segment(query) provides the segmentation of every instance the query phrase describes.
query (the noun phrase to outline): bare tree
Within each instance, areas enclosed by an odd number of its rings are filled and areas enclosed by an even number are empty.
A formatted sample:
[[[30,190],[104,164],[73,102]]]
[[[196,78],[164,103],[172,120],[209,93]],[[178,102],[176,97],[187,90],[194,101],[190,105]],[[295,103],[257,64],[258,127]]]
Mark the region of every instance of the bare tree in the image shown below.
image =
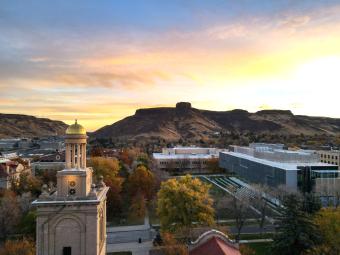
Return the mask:
[[[249,204],[249,198],[244,198],[240,199],[235,196],[232,197],[231,196],[227,205],[230,212],[235,221],[235,226],[237,230],[236,241],[237,242],[239,242],[242,229],[243,228],[245,223],[248,216],[249,208],[248,210]]]
[[[259,215],[260,217],[258,221],[261,232],[262,233],[269,211],[268,199],[271,191],[271,188],[267,186],[254,184],[253,186],[254,190],[254,197],[252,201],[253,201],[255,208],[259,211]]]
[[[0,238],[6,238],[8,234],[12,233],[15,228],[19,222],[21,214],[20,207],[20,206],[14,193],[9,191],[8,190],[0,200]]]

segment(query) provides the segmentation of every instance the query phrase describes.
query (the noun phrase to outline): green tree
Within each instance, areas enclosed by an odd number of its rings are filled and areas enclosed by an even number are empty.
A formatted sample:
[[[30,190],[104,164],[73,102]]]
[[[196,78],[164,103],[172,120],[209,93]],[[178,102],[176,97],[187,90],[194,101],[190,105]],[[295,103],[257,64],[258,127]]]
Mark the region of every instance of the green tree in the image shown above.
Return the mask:
[[[303,196],[303,208],[302,208],[306,213],[313,214],[317,212],[321,209],[322,205],[321,204],[320,198],[316,196],[311,192],[312,193],[305,193]]]
[[[18,233],[22,234],[26,236],[30,236],[31,238],[35,238],[36,228],[36,211],[35,211],[31,210],[33,211],[28,211],[27,213],[23,215],[18,226]]]
[[[320,242],[320,236],[318,230],[316,226],[312,220],[311,216],[303,210],[303,201],[301,201],[300,197],[295,194],[289,194],[284,198],[283,203],[284,208],[282,211],[282,217],[278,223],[277,232],[273,243],[272,250],[274,254],[285,255],[298,255],[302,254],[312,248]]]
[[[214,225],[214,210],[212,206],[213,202],[209,194],[209,190],[210,186],[202,182],[198,178],[193,178],[189,175],[177,179],[170,179],[161,184],[161,188],[158,194],[157,212],[159,216],[162,230],[171,232],[182,231],[187,237],[191,236],[191,230],[194,224],[199,225]]]

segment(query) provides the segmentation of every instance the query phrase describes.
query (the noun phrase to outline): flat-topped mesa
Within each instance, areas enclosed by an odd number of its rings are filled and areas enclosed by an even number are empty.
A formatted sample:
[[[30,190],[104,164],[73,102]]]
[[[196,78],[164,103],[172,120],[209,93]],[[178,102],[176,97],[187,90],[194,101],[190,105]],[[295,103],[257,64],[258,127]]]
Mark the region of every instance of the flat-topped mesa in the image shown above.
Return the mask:
[[[294,114],[289,110],[278,110],[272,109],[274,110],[265,110],[257,111],[256,114],[263,115],[286,115],[293,116]]]
[[[176,109],[183,110],[187,110],[191,109],[191,103],[189,102],[178,102],[176,105]]]

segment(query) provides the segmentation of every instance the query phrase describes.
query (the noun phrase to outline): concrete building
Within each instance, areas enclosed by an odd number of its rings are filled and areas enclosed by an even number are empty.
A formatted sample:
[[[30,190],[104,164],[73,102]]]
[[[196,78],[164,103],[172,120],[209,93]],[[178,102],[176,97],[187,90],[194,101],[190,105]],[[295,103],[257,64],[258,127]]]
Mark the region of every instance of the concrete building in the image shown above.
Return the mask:
[[[246,181],[252,183],[258,183],[274,187],[283,186],[287,189],[294,190],[316,189],[315,185],[319,182],[317,179],[326,178],[338,178],[339,174],[337,166],[321,162],[318,155],[309,151],[291,151],[279,149],[275,146],[266,146],[253,144],[252,147],[244,147],[234,146],[232,151],[220,153],[219,161],[220,167],[232,172]]]
[[[58,151],[54,153],[41,156],[40,158],[31,164],[32,170],[33,175],[38,175],[45,171],[57,171],[61,170],[65,168],[65,151],[59,152]]]
[[[161,153],[153,153],[153,158],[156,165],[159,169],[164,170],[180,173],[190,172],[193,173],[198,173],[203,172],[207,169],[209,161],[213,159],[218,159],[220,150],[215,148],[188,147],[187,147],[177,147],[173,148],[163,148]]]
[[[320,158],[320,161],[324,163],[333,164],[338,166],[339,168],[340,164],[340,150],[320,150],[315,153],[318,154]]]
[[[33,203],[37,208],[36,240],[37,246],[37,255],[102,255],[106,254],[106,194],[108,189],[101,179],[97,185],[93,183],[92,175],[93,169],[86,167],[86,130],[76,122],[76,123],[68,127],[65,140],[66,148],[65,156],[66,160],[66,169],[57,172],[57,191],[52,191],[44,184],[41,196]]]

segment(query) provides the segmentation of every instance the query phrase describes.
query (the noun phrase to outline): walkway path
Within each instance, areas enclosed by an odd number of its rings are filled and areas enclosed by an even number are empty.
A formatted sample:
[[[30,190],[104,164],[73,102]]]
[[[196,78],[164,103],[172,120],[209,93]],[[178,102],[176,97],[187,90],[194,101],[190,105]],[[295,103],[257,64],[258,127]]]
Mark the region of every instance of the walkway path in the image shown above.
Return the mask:
[[[149,218],[145,216],[144,225],[125,226],[111,227],[107,227],[107,243],[110,244],[132,243],[137,243],[140,238],[142,242],[150,241],[153,240],[155,233],[151,228],[149,222]]]
[[[153,241],[148,241],[146,242],[139,243],[137,242],[123,243],[115,244],[107,244],[107,253],[112,252],[116,252],[131,251],[132,253],[132,255],[149,255],[149,250],[153,247],[152,242]]]

